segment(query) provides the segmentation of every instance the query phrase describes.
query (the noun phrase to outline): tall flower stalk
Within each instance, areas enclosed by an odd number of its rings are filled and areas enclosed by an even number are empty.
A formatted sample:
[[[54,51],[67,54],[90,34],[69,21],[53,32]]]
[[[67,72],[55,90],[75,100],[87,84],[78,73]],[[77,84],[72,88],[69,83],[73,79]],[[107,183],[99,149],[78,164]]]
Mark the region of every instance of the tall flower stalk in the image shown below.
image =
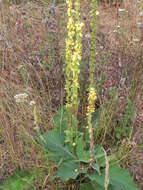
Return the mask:
[[[72,84],[72,90],[71,88],[72,94],[71,99],[73,111],[75,112],[76,116],[76,140],[78,137],[77,114],[78,111],[79,99],[78,93],[79,89],[79,80],[80,68],[80,64],[82,56],[82,45],[81,41],[82,35],[82,29],[83,23],[81,23],[80,18],[80,0],[75,0],[75,43],[73,55],[72,76],[73,77]]]
[[[87,116],[87,122],[88,126],[87,127],[89,135],[90,140],[91,158],[91,164],[93,164],[95,159],[94,152],[95,147],[94,144],[94,140],[92,124],[92,113],[94,112],[95,108],[96,93],[94,85],[94,79],[95,67],[96,49],[96,16],[97,12],[96,10],[97,2],[96,0],[92,0],[91,4],[92,8],[92,23],[91,21],[92,27],[92,35],[91,48],[90,65],[89,78],[90,82],[89,89],[88,101]]]
[[[71,117],[70,122],[71,120],[71,138],[73,137],[72,120],[72,116],[74,112],[75,116],[75,117],[77,121],[77,116],[79,101],[78,93],[79,85],[79,80],[80,68],[79,68],[81,60],[81,56],[82,46],[81,42],[82,34],[82,25],[83,25],[80,20],[80,0],[75,0],[74,5],[75,9],[73,9],[73,7],[72,0],[67,0],[68,14],[68,22],[67,26],[68,32],[68,36],[66,42],[66,64],[67,62],[66,71],[66,83],[65,87],[66,91],[66,107],[68,112],[70,113]],[[76,138],[78,134],[77,123],[76,121],[76,123]]]
[[[68,17],[68,21],[67,25],[68,35],[66,41],[66,82],[65,86],[66,94],[66,108],[69,109],[71,108],[71,93],[72,77],[72,67],[73,57],[74,43],[75,29],[75,25],[73,16],[72,1],[73,0],[67,0],[67,4],[68,8],[67,11]]]
[[[72,88],[71,90],[72,94],[71,98],[72,106],[74,110],[74,111],[78,109],[79,100],[78,95],[79,84],[79,80],[80,68],[79,68],[81,60],[81,50],[82,46],[81,42],[82,32],[82,23],[80,21],[80,5],[79,0],[76,0],[75,3],[75,39],[76,39],[74,44],[74,48],[72,64],[72,82]]]

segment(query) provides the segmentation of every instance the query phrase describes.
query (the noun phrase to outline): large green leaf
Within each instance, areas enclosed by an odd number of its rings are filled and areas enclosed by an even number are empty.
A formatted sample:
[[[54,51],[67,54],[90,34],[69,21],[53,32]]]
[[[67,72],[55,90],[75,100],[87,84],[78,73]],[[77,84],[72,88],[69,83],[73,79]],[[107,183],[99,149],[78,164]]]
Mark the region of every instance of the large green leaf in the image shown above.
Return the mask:
[[[109,189],[114,190],[138,190],[137,186],[135,184],[132,179],[132,178],[127,170],[122,168],[117,164],[110,166],[109,171]],[[92,183],[96,183],[98,184],[104,189],[105,172],[105,168],[104,170],[103,168],[101,176],[100,174],[99,176],[97,173],[93,172],[87,175],[88,177],[92,182]]]
[[[92,184],[94,188],[94,189],[99,190],[105,190],[105,187],[101,186],[97,183],[94,181],[93,180]],[[110,184],[108,186],[108,190],[114,190]]]
[[[90,182],[82,184],[80,188],[80,190],[104,190],[104,187],[100,186],[99,184],[94,181],[95,182]],[[107,189],[110,190],[112,189]]]
[[[94,189],[91,183],[90,182],[88,183],[81,184],[80,189],[81,190],[94,190]],[[97,188],[97,190],[98,190],[98,189]]]
[[[104,151],[102,149],[101,145],[96,145],[95,150],[95,157],[96,161],[100,168],[101,167],[105,167],[106,163],[105,162],[105,158]],[[115,158],[113,154],[108,156],[108,160],[110,163],[115,161]]]
[[[91,162],[90,161],[90,151],[85,151],[84,144],[85,144],[82,137],[78,138],[78,140],[76,150],[77,158],[78,156],[79,161],[87,163]]]
[[[105,178],[104,175],[100,175],[93,173],[89,174],[88,176],[91,181],[91,183],[94,188],[94,189],[99,190],[104,190],[105,189],[104,178]],[[109,183],[108,190],[114,190],[110,184]]]
[[[100,145],[96,145],[95,148],[95,154],[96,164],[100,167],[98,168],[103,167],[105,166],[105,156],[101,146]]]
[[[105,188],[101,186],[97,183],[95,181],[93,182],[92,183],[93,188],[94,186],[94,190],[96,189],[97,190],[104,190]],[[112,190],[110,189],[108,188],[108,190]]]
[[[69,160],[71,161],[63,162],[59,167],[57,173],[57,177],[59,177],[64,181],[68,181],[70,179],[76,179],[80,172],[80,164],[75,162],[74,160]]]
[[[67,145],[65,145],[64,139],[65,138],[58,133],[60,132],[55,129],[54,129],[50,131],[49,131],[42,136],[42,141],[41,143],[45,151],[47,152],[49,160],[58,162],[62,160],[64,161],[66,160],[70,160],[75,158],[75,155],[73,154],[72,147],[71,147]]]
[[[91,173],[90,173],[87,175],[89,179],[90,179],[92,183],[96,183],[103,188],[104,188],[104,177],[105,179],[104,175],[98,175],[97,173],[93,172]]]
[[[116,165],[110,166],[109,173],[110,184],[112,184],[114,190],[138,190],[137,186],[136,185],[133,181],[132,177],[130,175],[128,170],[121,168],[117,163]]]
[[[33,185],[32,185],[34,178],[34,176],[32,172],[26,171],[17,171],[15,174],[9,177],[2,183],[0,183],[0,189],[5,190],[28,190],[29,188],[32,189],[30,190],[35,189]]]

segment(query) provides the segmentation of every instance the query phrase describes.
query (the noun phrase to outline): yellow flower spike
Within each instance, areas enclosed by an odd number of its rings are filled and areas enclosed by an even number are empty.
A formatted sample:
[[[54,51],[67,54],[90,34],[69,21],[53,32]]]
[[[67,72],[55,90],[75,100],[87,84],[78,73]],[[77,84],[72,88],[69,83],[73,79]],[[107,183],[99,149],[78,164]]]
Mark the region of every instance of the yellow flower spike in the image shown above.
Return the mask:
[[[96,98],[97,98],[95,89],[93,88],[94,87],[90,88],[89,92],[88,101],[87,114],[88,115],[93,113],[95,109],[95,102]]]
[[[71,67],[72,73],[72,83],[71,94],[72,92],[71,99],[72,106],[74,110],[75,111],[76,111],[78,107],[79,102],[78,97],[79,82],[79,78],[80,68],[79,69],[81,58],[82,48],[81,39],[82,35],[82,31],[83,23],[81,23],[80,18],[80,4],[79,0],[75,0],[75,31],[75,39],[76,37],[75,43],[73,55],[72,64],[72,69]]]
[[[94,152],[94,140],[92,124],[92,113],[94,112],[95,108],[95,103],[96,97],[97,99],[96,92],[94,86],[94,79],[95,67],[96,49],[96,16],[99,15],[99,11],[96,10],[97,2],[97,0],[91,0],[92,8],[92,15],[91,13],[92,19],[91,23],[92,25],[92,31],[91,50],[90,63],[90,67],[89,76],[90,84],[88,98],[87,116],[87,120],[88,128],[87,132],[88,132],[90,140],[90,141],[91,159],[90,161],[92,165],[93,164],[95,159]]]
[[[72,1],[73,0],[68,0],[66,1],[68,8],[67,12],[68,14],[68,22],[67,24],[68,36],[66,40],[66,64],[67,62],[66,71],[66,83],[65,88],[66,92],[66,96],[67,106],[66,104],[67,109],[71,107],[70,105],[71,103],[71,92],[70,88],[71,90],[72,76],[71,70],[72,60],[72,53],[74,46],[74,42],[75,28],[73,16]]]
[[[66,93],[66,107],[69,113],[73,114],[74,113],[72,112],[77,113],[78,109],[79,101],[78,93],[79,89],[79,81],[80,67],[79,69],[81,59],[82,49],[82,45],[81,41],[82,35],[82,31],[83,23],[81,23],[80,18],[80,0],[75,0],[73,4],[73,0],[66,0],[67,6],[68,20],[67,27],[68,33],[66,43],[66,65],[67,63],[66,70],[66,83],[65,87]],[[71,139],[73,142],[73,137],[72,132],[73,134],[72,126],[70,126],[71,128]],[[76,130],[77,130],[77,126],[76,125]],[[77,135],[77,131],[76,132],[76,137]]]

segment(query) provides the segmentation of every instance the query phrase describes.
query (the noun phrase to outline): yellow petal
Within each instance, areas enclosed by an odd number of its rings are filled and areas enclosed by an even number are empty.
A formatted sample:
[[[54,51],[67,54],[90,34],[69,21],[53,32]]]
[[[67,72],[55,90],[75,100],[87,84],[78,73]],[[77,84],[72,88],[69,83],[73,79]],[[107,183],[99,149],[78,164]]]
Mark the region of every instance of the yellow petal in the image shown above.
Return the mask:
[[[99,15],[99,11],[96,11],[96,15],[98,16]]]

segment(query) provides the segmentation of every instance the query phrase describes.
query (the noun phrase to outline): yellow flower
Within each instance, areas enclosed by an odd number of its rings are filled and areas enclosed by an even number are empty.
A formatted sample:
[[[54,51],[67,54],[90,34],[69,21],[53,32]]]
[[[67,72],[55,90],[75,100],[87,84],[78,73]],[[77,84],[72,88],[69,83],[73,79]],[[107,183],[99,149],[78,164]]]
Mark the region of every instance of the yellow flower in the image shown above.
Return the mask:
[[[73,170],[77,173],[78,171],[78,169]]]
[[[89,91],[88,102],[87,112],[87,116],[93,113],[95,109],[95,101],[97,98],[95,89],[92,87],[91,87]]]
[[[76,145],[76,143],[73,143],[72,146],[75,147]]]
[[[96,16],[98,16],[99,15],[99,11],[96,11]]]

